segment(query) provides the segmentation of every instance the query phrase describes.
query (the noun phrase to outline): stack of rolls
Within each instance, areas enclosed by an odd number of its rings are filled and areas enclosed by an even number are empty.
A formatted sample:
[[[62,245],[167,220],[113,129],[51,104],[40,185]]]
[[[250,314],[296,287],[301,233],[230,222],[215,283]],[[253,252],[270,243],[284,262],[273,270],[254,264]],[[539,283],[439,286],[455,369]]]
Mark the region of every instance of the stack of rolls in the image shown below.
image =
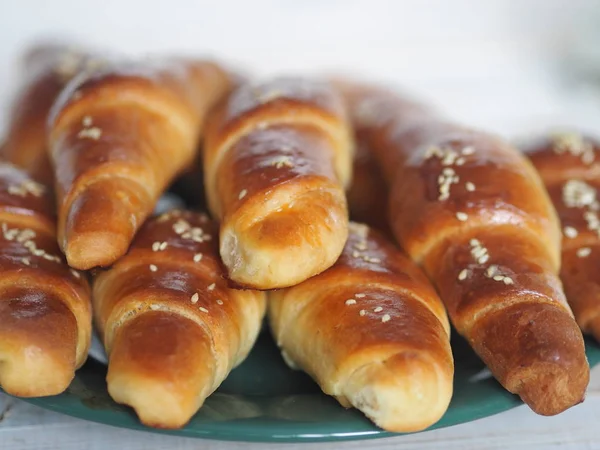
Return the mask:
[[[342,406],[358,408],[381,429],[398,432],[420,431],[439,421],[449,407],[453,391],[454,363],[450,342],[451,322],[503,385],[540,414],[554,415],[582,401],[590,377],[581,330],[600,335],[597,278],[586,263],[595,259],[598,242],[596,144],[589,140],[538,144],[528,149],[531,161],[501,138],[454,123],[431,108],[390,90],[349,81],[291,77],[245,81],[222,64],[208,60],[170,57],[134,59],[46,44],[28,52],[23,64],[28,74],[12,105],[8,130],[0,150],[0,223],[2,230],[0,261],[4,275],[1,298],[0,386],[15,396],[55,395],[65,390],[86,358],[93,324],[108,354],[107,390],[116,402],[131,406],[145,426],[174,429],[184,426],[254,346],[265,315],[285,362],[309,374],[326,394],[335,397]],[[192,196],[196,205],[207,204],[210,215],[184,207],[152,216],[159,198],[182,177],[199,191]]]

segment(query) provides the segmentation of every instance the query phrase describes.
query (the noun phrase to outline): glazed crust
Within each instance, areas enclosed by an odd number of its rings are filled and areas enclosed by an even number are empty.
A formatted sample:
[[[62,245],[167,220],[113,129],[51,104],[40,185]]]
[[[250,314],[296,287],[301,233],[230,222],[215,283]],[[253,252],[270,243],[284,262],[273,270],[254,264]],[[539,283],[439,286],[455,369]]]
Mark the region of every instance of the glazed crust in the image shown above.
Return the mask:
[[[458,332],[466,338],[505,388],[519,395],[536,412],[547,415],[555,414],[582,401],[589,378],[589,369],[585,355],[583,340],[566,302],[558,274],[560,263],[560,230],[556,214],[539,176],[529,161],[515,149],[497,137],[453,123],[390,92],[358,87],[346,89],[358,128],[364,129],[365,141],[383,169],[390,186],[389,214],[391,227],[397,240],[413,259],[421,265],[435,284]]]
[[[82,50],[59,44],[43,44],[30,48],[23,57],[21,63],[20,74],[24,79],[9,108],[7,132],[0,153],[4,159],[25,170],[37,180],[49,186],[53,184],[53,171],[48,157],[47,144],[47,123],[49,111],[59,94],[68,82],[79,72],[95,67],[100,61],[99,57],[88,54]]]
[[[597,272],[600,265],[600,240],[597,219],[600,206],[597,199],[600,186],[600,143],[592,138],[583,136],[577,133],[558,133],[524,143],[522,147],[538,170],[544,182],[559,216],[562,226],[562,258],[561,275],[568,301],[581,328],[584,332],[593,334],[596,339],[600,339],[600,277]]]
[[[0,385],[8,394],[25,397],[35,397],[60,394],[67,388],[74,376],[75,370],[85,362],[90,342],[91,330],[91,306],[89,285],[84,275],[68,267],[56,243],[55,222],[52,207],[52,199],[48,188],[38,183],[23,171],[7,163],[1,163],[0,168],[0,222],[2,249],[0,256],[0,270],[3,275],[0,288]]]
[[[205,116],[209,108],[230,88],[232,80],[223,69],[211,62],[171,59],[149,61],[142,63],[107,63],[91,74],[82,74],[73,80],[62,93],[51,111],[50,142],[50,155],[55,168],[59,242],[71,266],[84,269],[109,265],[125,253],[135,233],[152,210],[158,198],[175,176],[193,163]]]
[[[234,367],[247,356],[257,337],[265,310],[265,294],[257,291],[230,289],[225,278],[218,253],[217,226],[203,214],[175,210],[148,221],[140,230],[128,253],[110,269],[99,274],[94,281],[94,311],[95,321],[109,355],[108,390],[114,401],[132,406],[145,425],[161,428],[178,428],[185,425]]]
[[[347,208],[343,188],[350,182],[352,154],[350,130],[341,98],[328,84],[300,79],[275,79],[258,85],[246,84],[237,89],[212,114],[208,124],[204,157],[205,185],[211,212],[221,220],[221,255],[232,280],[238,284],[263,289],[278,288],[296,284],[330,267],[340,254],[347,236]]]
[[[419,268],[380,234],[364,225],[351,223],[349,239],[341,256],[334,266],[321,274],[291,288],[270,292],[269,297],[269,317],[274,336],[288,362],[303,369],[317,381],[325,393],[336,397],[341,404],[358,408],[379,426],[390,431],[405,432],[422,430],[436,422],[446,411],[452,394],[453,362],[449,341],[449,325],[445,310],[433,287]]]

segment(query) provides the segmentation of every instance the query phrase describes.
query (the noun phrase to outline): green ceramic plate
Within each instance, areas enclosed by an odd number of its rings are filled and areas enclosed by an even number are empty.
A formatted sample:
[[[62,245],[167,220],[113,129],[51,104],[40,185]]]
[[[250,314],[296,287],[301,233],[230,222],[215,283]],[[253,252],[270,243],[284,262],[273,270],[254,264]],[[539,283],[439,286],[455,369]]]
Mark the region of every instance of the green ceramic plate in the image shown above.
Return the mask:
[[[140,425],[132,410],[113,402],[108,395],[105,382],[106,367],[99,363],[90,360],[78,373],[70,388],[63,394],[57,396],[25,400],[41,407],[76,417],[114,426],[191,437],[225,440],[299,442],[349,440],[385,437],[393,435],[377,428],[356,410],[345,410],[333,399],[323,394],[305,374],[287,369],[268,333],[263,332],[249,358],[231,374],[218,390],[205,403],[200,411],[184,429],[167,431],[153,430]],[[453,344],[456,366],[453,400],[446,414],[432,429],[445,427],[474,420],[501,412],[520,405],[520,400],[507,392],[487,373],[482,364],[461,339],[454,339]],[[600,362],[600,350],[593,342],[587,341],[587,353],[591,365]]]

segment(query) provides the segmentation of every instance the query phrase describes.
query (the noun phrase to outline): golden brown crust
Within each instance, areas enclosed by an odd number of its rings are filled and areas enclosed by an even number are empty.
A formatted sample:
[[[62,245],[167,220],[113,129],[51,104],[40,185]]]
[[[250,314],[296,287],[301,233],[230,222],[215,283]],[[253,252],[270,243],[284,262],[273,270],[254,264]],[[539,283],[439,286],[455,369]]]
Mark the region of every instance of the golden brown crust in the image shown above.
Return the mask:
[[[567,297],[579,325],[584,332],[593,334],[596,339],[600,339],[600,292],[600,277],[597,272],[600,267],[600,225],[598,221],[600,206],[598,191],[600,187],[600,143],[593,139],[573,132],[556,134],[540,138],[522,146],[539,172],[544,182],[559,216],[562,227],[562,255],[561,276]]]
[[[380,235],[364,225],[352,224],[349,239],[341,256],[334,266],[321,274],[291,288],[271,292],[269,316],[274,335],[286,358],[313,376],[325,393],[335,396],[343,406],[354,406],[361,410],[378,425],[390,431],[404,432],[420,430],[436,422],[446,410],[452,394],[453,363],[449,342],[449,325],[442,303],[429,282],[418,268]]]
[[[539,177],[532,165],[518,151],[494,136],[455,124],[388,92],[358,88],[347,95],[354,111],[366,108],[367,113],[353,114],[358,126],[365,134],[365,141],[386,173],[390,188],[390,223],[396,238],[414,260],[421,264],[438,289],[456,328],[469,342],[490,368],[497,379],[509,390],[516,393],[539,414],[556,414],[582,400],[590,376],[583,343],[565,299],[557,273],[560,265],[560,232],[555,211]],[[534,345],[521,347],[519,338],[530,333]],[[509,319],[531,317],[535,325]],[[504,347],[512,352],[510,357],[497,349]]]
[[[128,253],[109,270],[100,273],[94,283],[95,319],[109,355],[108,389],[115,401],[132,406],[144,424],[164,428],[182,427],[199,408],[207,396],[215,390],[233,368],[247,356],[258,334],[265,306],[264,292],[230,290],[218,255],[217,226],[204,215],[175,210],[148,221],[140,230]],[[162,334],[170,336],[157,342]]]
[[[83,364],[87,356],[91,333],[91,310],[89,285],[84,275],[69,268],[57,247],[51,196],[49,190],[15,167],[5,163],[0,165],[0,270],[3,275],[0,285],[0,386],[11,395],[26,396],[57,395],[66,389],[73,378],[75,369]]]
[[[387,186],[376,160],[369,150],[367,146],[363,144],[360,134],[356,134],[356,144],[353,165],[353,173],[351,185],[347,191],[347,198],[349,211],[351,219],[358,222],[365,223],[381,231],[391,235],[387,217],[387,209],[388,197]]]
[[[290,286],[322,271],[333,264],[342,250],[347,233],[347,210],[343,187],[350,179],[352,153],[349,129],[341,99],[328,84],[299,79],[277,79],[257,85],[243,85],[216,109],[209,120],[204,155],[205,184],[211,212],[221,219],[221,255],[233,281],[239,284],[264,289]]]
[[[136,231],[152,210],[157,199],[174,177],[193,162],[206,112],[230,87],[230,77],[214,63],[182,60],[163,60],[140,63],[107,63],[92,74],[81,75],[64,90],[51,111],[50,154],[55,168],[57,197],[59,208],[59,241],[72,267],[87,268],[109,265],[125,252]]]
[[[54,102],[67,83],[78,73],[92,68],[98,64],[100,58],[87,53],[80,49],[71,48],[64,45],[45,44],[33,47],[24,55],[20,72],[24,79],[20,88],[14,98],[8,115],[9,121],[5,141],[0,153],[4,159],[24,169],[37,180],[51,186],[53,181],[52,169],[47,152],[47,121],[49,112]]]

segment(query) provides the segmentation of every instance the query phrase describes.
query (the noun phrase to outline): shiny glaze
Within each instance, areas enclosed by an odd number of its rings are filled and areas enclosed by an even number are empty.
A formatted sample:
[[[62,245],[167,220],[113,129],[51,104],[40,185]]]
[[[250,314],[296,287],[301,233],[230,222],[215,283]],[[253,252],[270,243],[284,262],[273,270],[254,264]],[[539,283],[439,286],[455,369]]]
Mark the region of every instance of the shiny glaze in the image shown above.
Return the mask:
[[[86,268],[109,265],[125,252],[136,231],[150,213],[157,199],[174,177],[187,168],[195,158],[206,112],[231,86],[232,80],[227,73],[212,62],[169,59],[157,59],[140,62],[106,61],[93,71],[82,73],[63,91],[53,108],[50,119],[50,153],[55,168],[57,197],[59,208],[59,241],[72,267]],[[105,226],[98,221],[98,217],[110,217]]]
[[[51,194],[47,187],[40,185],[22,171],[4,162],[0,167],[0,240],[2,247],[0,254],[0,270],[3,276],[0,282],[0,319],[2,323],[0,352],[4,363],[0,369],[0,376],[5,390],[14,395],[32,396],[55,395],[66,389],[74,375],[74,371],[86,361],[91,334],[91,312],[90,289],[86,276],[68,267],[58,247],[56,240]],[[39,356],[23,359],[23,352],[36,348]],[[16,375],[20,369],[24,372],[20,377]]]
[[[206,397],[216,389],[233,367],[241,362],[249,352],[259,332],[265,307],[265,294],[257,291],[239,291],[230,288],[224,274],[218,253],[217,226],[203,214],[174,210],[145,222],[128,253],[110,269],[99,273],[94,280],[94,311],[96,323],[103,338],[109,358],[108,389],[115,401],[133,406],[144,424],[164,428],[177,428],[183,426],[199,408]]]
[[[349,238],[342,255],[333,267],[299,285],[270,294],[270,319],[277,342],[290,359],[315,378],[325,393],[335,396],[345,406],[356,406],[370,416],[378,405],[367,407],[359,399],[349,395],[348,379],[368,365],[382,363],[379,378],[374,374],[365,389],[373,390],[390,388],[389,394],[410,397],[411,390],[422,388],[428,392],[420,397],[430,408],[427,412],[421,411],[420,406],[405,404],[405,408],[414,408],[414,418],[422,428],[437,420],[447,406],[451,392],[453,364],[449,343],[449,324],[441,301],[421,270],[381,235],[364,225],[351,223]],[[394,422],[394,418],[376,417],[376,422],[381,426],[386,424],[398,431],[404,426]],[[411,379],[413,372],[422,374],[419,381]],[[437,378],[428,385],[432,373]],[[386,378],[388,368],[392,375]],[[394,380],[394,376],[403,381]]]
[[[264,130],[257,130],[249,133],[234,144],[224,157],[217,175],[217,189],[221,203],[227,208],[223,211],[226,217],[229,212],[242,207],[243,203],[256,196],[264,195],[266,202],[271,191],[286,183],[302,183],[303,178],[323,178],[325,183],[329,182],[336,184],[336,177],[332,167],[331,142],[317,129],[309,125],[289,125],[276,125]],[[245,189],[246,195],[240,199],[240,194]]]
[[[589,369],[585,357],[583,341],[564,296],[558,274],[560,263],[560,231],[558,219],[541,180],[528,160],[515,149],[495,136],[459,125],[387,91],[359,87],[349,92],[348,99],[353,110],[366,103],[376,105],[367,115],[354,113],[356,125],[365,135],[365,141],[383,169],[390,188],[389,213],[391,227],[397,240],[413,259],[421,264],[438,289],[454,325],[491,369],[496,378],[511,392],[518,393],[538,414],[556,414],[582,400],[589,377]],[[531,345],[521,345],[525,335],[531,335]],[[518,320],[519,315],[529,318],[530,322]]]
[[[356,144],[353,165],[353,172],[352,181],[347,193],[348,205],[351,219],[360,222],[365,223],[391,235],[388,224],[387,215],[388,190],[381,170],[378,165],[376,160],[369,150],[368,146],[364,145],[360,132],[356,132]]]
[[[557,151],[558,136],[543,136],[524,143],[522,147],[539,172],[548,190],[561,222],[563,232],[562,241],[562,255],[561,276],[569,303],[580,326],[584,332],[592,333],[596,339],[600,339],[600,276],[598,272],[600,265],[600,238],[597,230],[592,229],[586,217],[587,212],[596,212],[586,206],[578,207],[566,204],[563,192],[567,183],[574,181],[585,183],[596,198],[600,198],[600,142],[588,136],[582,136],[576,133],[570,133],[583,143],[593,155],[592,161],[583,161],[582,156],[567,152]],[[584,249],[590,252],[583,257],[579,252]]]
[[[333,264],[342,250],[346,238],[348,219],[344,188],[350,178],[352,154],[351,134],[342,99],[329,84],[301,79],[274,79],[258,85],[241,85],[214,110],[208,121],[204,153],[204,178],[210,211],[221,220],[221,254],[231,279],[240,285],[261,289],[270,289],[291,286],[323,271]]]
[[[0,152],[3,158],[26,170],[39,181],[46,183],[50,186],[53,177],[50,163],[47,156],[46,133],[48,114],[55,100],[72,76],[84,68],[92,57],[79,50],[60,45],[40,45],[30,49],[23,59],[21,70],[24,80],[13,100],[10,109],[6,138]],[[69,57],[69,68],[64,64]]]
[[[345,108],[339,95],[326,83],[304,79],[283,79],[270,80],[259,84],[244,84],[235,90],[213,113],[209,121],[204,157],[205,182],[211,211],[221,217],[223,207],[216,195],[217,172],[228,169],[223,160],[233,145],[249,133],[264,131],[273,126],[281,126],[285,124],[314,126],[330,143],[328,166],[332,165],[338,179],[343,185],[350,181],[351,167],[351,152],[350,135],[346,120]]]

